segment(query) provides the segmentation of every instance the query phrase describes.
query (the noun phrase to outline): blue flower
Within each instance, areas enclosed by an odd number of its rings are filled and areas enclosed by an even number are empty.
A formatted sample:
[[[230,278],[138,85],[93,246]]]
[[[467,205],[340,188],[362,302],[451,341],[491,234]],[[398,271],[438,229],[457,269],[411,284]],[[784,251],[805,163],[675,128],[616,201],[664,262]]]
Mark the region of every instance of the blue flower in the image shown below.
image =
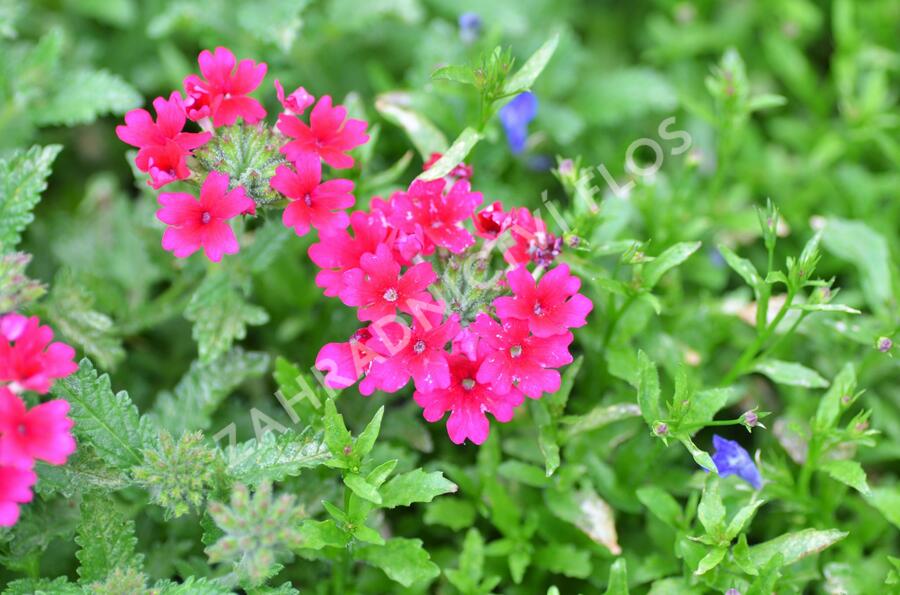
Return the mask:
[[[475,41],[481,33],[482,21],[479,15],[473,12],[467,12],[460,15],[458,21],[461,39],[466,43],[471,43]]]
[[[528,133],[528,126],[537,113],[538,103],[536,96],[530,92],[523,92],[513,99],[500,110],[499,117],[504,128],[511,151],[515,154],[523,153]]]
[[[749,453],[737,442],[726,439],[718,435],[713,435],[713,445],[716,450],[712,458],[720,476],[736,475],[750,484],[756,489],[760,489],[762,485],[762,477]]]

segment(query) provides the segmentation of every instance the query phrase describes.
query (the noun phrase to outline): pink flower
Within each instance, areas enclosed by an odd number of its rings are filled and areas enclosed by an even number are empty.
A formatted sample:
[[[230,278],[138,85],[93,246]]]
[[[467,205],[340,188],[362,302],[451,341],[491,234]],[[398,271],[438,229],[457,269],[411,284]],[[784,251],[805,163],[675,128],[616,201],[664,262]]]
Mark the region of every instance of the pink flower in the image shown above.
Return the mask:
[[[369,327],[373,337],[367,344],[384,358],[374,361],[368,374],[360,385],[360,392],[364,395],[372,394],[376,388],[390,393],[402,389],[412,376],[417,390],[429,391],[450,386],[450,375],[447,359],[449,355],[444,348],[460,331],[458,317],[454,314],[441,324],[439,314],[432,313],[428,316],[414,317],[412,329],[400,322],[378,322]]]
[[[443,179],[429,181],[415,180],[406,193],[397,193],[392,198],[392,211],[389,222],[403,232],[416,235],[423,244],[423,253],[427,255],[433,252],[435,246],[440,246],[458,254],[474,243],[474,237],[460,224],[471,216],[475,208],[483,200],[480,192],[470,192],[470,183],[466,180],[458,180],[446,195],[442,193],[447,182]]]
[[[562,247],[562,240],[547,231],[546,223],[538,217],[534,217],[527,208],[521,207],[510,210],[511,222],[508,228],[516,244],[504,253],[505,260],[512,265],[534,263],[545,266],[549,266],[560,252]]]
[[[30,488],[37,482],[37,475],[30,469],[25,469],[7,466],[0,466],[0,527],[10,527],[16,524],[19,518],[19,504],[28,503],[34,498]]]
[[[452,355],[448,358],[451,380],[449,386],[443,389],[439,388],[429,392],[418,391],[414,392],[414,399],[424,409],[423,416],[429,422],[438,422],[448,410],[451,413],[447,421],[447,431],[452,441],[457,444],[462,444],[467,438],[476,444],[482,444],[488,436],[490,428],[486,413],[490,413],[500,422],[509,422],[513,417],[515,408],[523,403],[524,397],[518,389],[512,388],[504,394],[497,394],[490,383],[479,382],[476,377],[482,360],[472,360],[464,355]]]
[[[324,295],[335,298],[344,289],[343,272],[359,267],[361,256],[366,253],[374,253],[378,245],[387,238],[388,231],[380,218],[358,211],[350,215],[350,226],[354,233],[353,237],[344,229],[331,229],[320,231],[320,241],[310,246],[308,253],[312,261],[323,270],[316,275],[316,284],[324,289]]]
[[[570,328],[576,328],[586,325],[586,317],[593,308],[592,301],[578,292],[581,284],[580,279],[569,274],[569,266],[562,264],[548,272],[537,283],[525,267],[521,266],[508,274],[507,279],[515,297],[497,297],[493,303],[500,320],[515,319],[527,321],[531,332],[538,337],[548,337],[564,333]]]
[[[52,342],[53,332],[49,326],[41,326],[38,316],[27,318],[19,314],[12,313],[0,317],[0,382],[9,382],[13,390],[21,389],[44,393],[48,392],[54,379],[66,377],[77,370],[77,364],[73,361],[75,354],[74,348],[60,342]]]
[[[311,113],[309,127],[293,115],[280,113],[277,126],[280,131],[289,137],[296,139],[283,146],[281,150],[290,161],[296,161],[310,155],[318,156],[332,167],[338,169],[345,169],[354,166],[354,159],[345,153],[370,140],[366,133],[367,123],[361,120],[347,118],[347,109],[343,106],[332,107],[331,97],[326,95],[320,98]]]
[[[12,466],[22,468],[31,468],[35,460],[41,460],[54,465],[60,465],[65,463],[69,455],[75,451],[76,445],[71,433],[73,421],[66,416],[69,410],[69,403],[64,400],[54,400],[35,406],[29,411],[21,399],[5,388],[0,387],[0,465]]]
[[[135,161],[139,170],[151,174],[150,185],[156,188],[176,180],[189,178],[190,172],[186,164],[186,158],[192,150],[206,143],[211,137],[210,132],[196,133],[182,132],[186,119],[180,94],[176,91],[171,94],[168,100],[158,97],[152,102],[158,118],[155,123],[149,112],[143,109],[136,109],[128,112],[125,117],[126,125],[117,126],[116,131],[117,135],[123,142],[139,148]]]
[[[403,312],[412,313],[414,302],[431,302],[432,298],[427,291],[428,286],[438,279],[430,263],[425,262],[414,265],[401,275],[401,267],[395,260],[389,247],[384,244],[379,244],[374,254],[368,253],[361,257],[359,267],[346,271],[343,275],[343,288],[339,296],[345,305],[359,307],[358,316],[361,321],[376,321],[395,315],[398,308]]]
[[[234,254],[238,252],[239,246],[233,231],[226,221],[254,208],[254,202],[246,196],[242,187],[237,187],[228,193],[229,175],[218,172],[210,172],[201,188],[199,202],[193,195],[184,193],[162,193],[157,200],[162,207],[157,212],[157,218],[169,226],[162,237],[162,247],[168,251],[172,251],[177,258],[186,258],[201,248],[212,262],[219,262],[224,254]]]
[[[286,227],[293,228],[298,237],[308,233],[311,225],[321,230],[345,229],[349,223],[349,216],[342,210],[353,205],[356,199],[352,196],[353,182],[342,179],[329,180],[323,183],[321,179],[322,169],[321,163],[318,159],[307,156],[295,162],[296,170],[287,165],[279,166],[270,182],[271,187],[289,198],[291,202],[283,212],[283,221]]]
[[[570,332],[550,337],[537,337],[529,333],[527,321],[508,319],[501,325],[482,312],[470,327],[491,351],[485,356],[477,374],[477,381],[491,384],[497,393],[504,394],[515,386],[530,398],[540,398],[543,392],[554,392],[558,390],[561,382],[559,373],[553,369],[573,362],[568,347],[574,339]]]
[[[511,218],[510,214],[503,211],[503,206],[501,202],[496,201],[473,216],[473,222],[476,230],[476,234],[483,239],[492,240],[496,238],[504,231],[508,228],[511,223]]]
[[[257,100],[247,96],[259,86],[266,74],[267,67],[265,63],[257,64],[250,59],[241,60],[235,69],[236,58],[231,51],[223,47],[217,47],[214,54],[207,50],[202,51],[198,58],[200,69],[205,79],[193,74],[184,78],[184,87],[188,97],[185,103],[187,117],[195,121],[210,117],[215,127],[232,125],[240,117],[249,124],[254,124],[266,116],[266,111]]]
[[[299,87],[289,95],[285,96],[284,90],[277,78],[274,83],[278,100],[282,105],[287,113],[293,115],[302,115],[308,107],[315,102],[315,98],[310,94],[303,87]]]
[[[330,388],[343,389],[355,384],[359,377],[370,369],[370,364],[381,357],[373,350],[366,346],[366,342],[371,339],[371,333],[366,328],[357,330],[347,343],[329,343],[322,347],[317,356],[315,366],[319,371],[328,372],[325,376],[325,382]]]

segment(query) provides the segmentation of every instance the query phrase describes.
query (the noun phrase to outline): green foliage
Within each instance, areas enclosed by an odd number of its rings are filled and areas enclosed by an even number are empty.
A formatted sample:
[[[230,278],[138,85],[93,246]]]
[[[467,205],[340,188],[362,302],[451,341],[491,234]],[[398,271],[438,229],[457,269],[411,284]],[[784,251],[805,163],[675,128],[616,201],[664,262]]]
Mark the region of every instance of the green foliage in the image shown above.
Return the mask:
[[[47,184],[46,180],[50,174],[52,163],[63,148],[58,145],[50,145],[45,147],[35,146],[26,151],[17,149],[9,158],[0,159],[0,251],[4,252],[12,250],[19,242],[21,233],[34,217],[32,212]]]

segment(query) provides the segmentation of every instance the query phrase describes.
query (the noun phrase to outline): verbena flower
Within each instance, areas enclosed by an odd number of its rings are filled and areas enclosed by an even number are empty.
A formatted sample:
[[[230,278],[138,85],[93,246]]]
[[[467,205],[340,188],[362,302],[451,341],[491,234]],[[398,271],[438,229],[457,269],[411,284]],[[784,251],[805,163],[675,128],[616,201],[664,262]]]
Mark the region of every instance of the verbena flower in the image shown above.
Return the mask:
[[[720,476],[736,475],[746,481],[756,489],[760,489],[763,483],[761,475],[751,456],[738,442],[726,439],[718,435],[713,435],[713,445],[715,449],[712,459]]]
[[[284,108],[285,112],[291,115],[302,115],[308,107],[315,102],[315,98],[310,94],[302,86],[298,88],[289,95],[285,96],[284,90],[278,79],[275,79],[274,84],[276,91],[277,98]]]
[[[350,215],[350,227],[353,232],[352,236],[346,229],[334,230],[326,230],[320,233],[320,241],[310,246],[308,253],[312,261],[322,269],[316,276],[316,284],[325,290],[324,295],[331,297],[338,296],[344,287],[343,274],[347,271],[359,267],[361,258],[365,253],[374,253],[378,245],[387,238],[388,230],[381,218],[359,211]]]
[[[256,123],[267,115],[259,100],[247,96],[260,85],[267,71],[267,65],[263,63],[257,64],[253,60],[245,59],[236,64],[236,58],[231,51],[223,47],[217,47],[213,53],[207,50],[201,51],[198,61],[203,78],[193,74],[187,76],[184,80],[184,86],[187,97],[185,104],[187,118],[198,121],[209,118],[215,127],[233,125],[239,117],[249,124]]]
[[[515,154],[519,154],[524,151],[528,134],[528,126],[535,117],[538,109],[538,102],[536,96],[530,92],[523,92],[516,96],[499,111],[499,118],[506,134],[511,151]]]
[[[9,527],[15,525],[20,515],[19,505],[31,502],[33,495],[31,489],[37,480],[37,476],[31,469],[0,465],[0,527]]]
[[[22,468],[31,468],[37,459],[53,465],[63,465],[77,447],[71,432],[73,421],[67,417],[70,407],[66,400],[52,400],[28,409],[22,399],[4,387],[0,387],[0,465]]]
[[[511,210],[509,214],[510,220],[508,226],[511,236],[515,243],[505,251],[504,257],[508,263],[513,265],[532,264],[547,266],[553,263],[562,250],[562,240],[548,231],[546,224],[542,219],[533,215],[527,208],[519,207]]]
[[[162,193],[157,200],[162,208],[157,211],[157,218],[169,226],[163,236],[162,245],[165,250],[172,251],[177,258],[185,258],[202,248],[209,259],[214,262],[219,262],[224,254],[236,254],[239,250],[239,245],[228,220],[254,208],[254,203],[245,194],[240,186],[228,192],[229,177],[226,173],[210,172],[201,188],[199,200],[189,193]]]
[[[450,415],[447,421],[447,429],[450,440],[457,444],[462,444],[467,438],[476,444],[482,444],[489,436],[489,422],[485,414],[489,413],[499,422],[509,422],[513,417],[515,408],[523,403],[524,397],[518,389],[512,388],[504,394],[497,393],[490,383],[479,382],[475,377],[483,359],[472,360],[464,354],[450,355],[448,359],[451,381],[447,388],[430,391],[415,391],[414,399],[423,409],[424,418],[430,422],[439,421],[449,411]]]
[[[539,337],[548,337],[564,333],[569,329],[585,326],[587,317],[593,306],[592,302],[578,291],[581,285],[580,279],[569,274],[568,266],[563,264],[549,271],[537,282],[525,267],[520,267],[509,273],[507,279],[515,297],[502,296],[494,300],[494,306],[501,320],[515,319],[528,321],[530,331]]]
[[[466,179],[455,182],[446,195],[443,191],[447,183],[444,179],[430,181],[414,181],[406,193],[397,193],[392,198],[392,210],[390,221],[396,228],[406,233],[415,235],[422,244],[422,253],[426,255],[431,254],[436,246],[446,248],[454,253],[460,253],[475,242],[474,237],[461,223],[472,216],[474,210],[483,200],[481,193],[470,191],[470,184]]]
[[[322,182],[322,163],[316,158],[309,158],[308,156],[295,162],[295,167],[279,166],[270,183],[273,188],[288,198],[290,203],[283,212],[283,221],[286,226],[293,229],[299,237],[309,232],[312,225],[323,232],[345,229],[349,223],[349,218],[344,209],[352,207],[356,200],[352,194],[354,183],[344,179],[335,179]]]
[[[347,109],[343,106],[332,107],[332,98],[327,95],[320,98],[311,112],[309,126],[291,114],[280,114],[278,120],[278,129],[287,136],[294,139],[283,146],[281,150],[291,162],[311,156],[317,156],[335,169],[344,169],[353,167],[355,160],[346,153],[368,141],[369,137],[366,133],[367,123],[361,120],[347,118]]]
[[[50,326],[41,326],[38,317],[27,317],[13,312],[0,317],[0,383],[10,383],[11,390],[28,390],[42,393],[47,393],[55,379],[66,377],[78,369],[74,360],[75,352],[73,348],[61,342],[52,342],[54,334]]]

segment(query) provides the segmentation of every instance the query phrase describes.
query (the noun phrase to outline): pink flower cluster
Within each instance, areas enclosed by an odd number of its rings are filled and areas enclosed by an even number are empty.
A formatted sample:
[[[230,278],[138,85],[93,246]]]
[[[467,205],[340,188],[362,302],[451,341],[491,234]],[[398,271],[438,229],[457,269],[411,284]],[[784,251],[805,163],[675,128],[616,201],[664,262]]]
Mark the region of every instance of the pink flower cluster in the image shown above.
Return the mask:
[[[234,125],[241,118],[245,124],[256,124],[267,116],[260,101],[248,96],[263,82],[268,65],[244,59],[238,62],[231,51],[220,46],[213,52],[206,50],[200,53],[198,61],[202,77],[192,73],[184,79],[185,98],[176,90],[166,99],[160,96],[153,101],[156,120],[144,109],[134,110],[125,115],[125,124],[117,127],[116,132],[121,141],[139,148],[135,161],[139,170],[149,174],[149,184],[155,189],[179,180],[198,181],[189,166],[192,152],[213,139],[218,127]],[[346,107],[332,105],[332,97],[324,96],[317,101],[302,86],[286,96],[282,84],[274,80],[277,96],[285,111],[278,116],[277,128],[284,141],[280,151],[290,163],[279,167],[269,184],[290,202],[283,212],[283,223],[302,236],[312,227],[329,230],[347,227],[349,220],[344,210],[354,204],[353,183],[347,180],[322,180],[322,161],[336,169],[351,168],[355,161],[347,152],[368,141],[366,121],[348,119]],[[202,249],[210,261],[219,262],[223,255],[238,253],[239,244],[229,221],[241,215],[256,215],[256,203],[224,172],[213,171],[207,174],[201,185],[199,199],[190,193],[161,193],[157,218],[168,226],[161,245],[178,258],[185,258]],[[184,132],[187,119],[199,124],[204,132]],[[315,103],[307,125],[301,118],[306,109]]]
[[[359,391],[366,396],[377,390],[397,392],[413,380],[415,398],[428,422],[439,422],[448,411],[447,430],[453,443],[483,443],[489,432],[488,412],[499,422],[509,422],[526,397],[537,399],[560,388],[559,368],[573,362],[568,348],[574,338],[569,329],[584,326],[593,303],[579,292],[580,282],[563,263],[550,269],[561,245],[526,208],[505,211],[499,202],[477,213],[483,195],[470,189],[471,167],[459,166],[446,178],[430,181],[415,180],[406,191],[395,192],[388,200],[373,198],[370,211],[355,211],[349,218],[350,229],[320,230],[320,241],[309,248],[309,257],[322,269],[315,280],[327,296],[338,297],[345,305],[357,308],[357,318],[365,324],[345,342],[326,344],[319,352],[315,367],[326,373],[325,383],[340,390],[359,382]],[[437,268],[448,266],[450,255],[461,259],[467,254],[484,262],[502,239],[509,245],[502,253],[508,267],[496,279],[504,294],[468,322],[446,301]],[[465,223],[471,219],[474,235]]]
[[[68,376],[77,369],[72,348],[62,343],[52,341],[54,332],[47,326],[41,326],[38,317],[29,318],[13,313],[0,316],[0,526],[12,526],[19,519],[19,505],[32,501],[31,489],[38,478],[33,470],[36,459],[55,465],[63,465],[77,446],[70,432],[74,422],[67,417],[69,403],[64,400],[51,400],[29,409],[17,392],[32,391],[43,394],[49,390],[54,380]]]

